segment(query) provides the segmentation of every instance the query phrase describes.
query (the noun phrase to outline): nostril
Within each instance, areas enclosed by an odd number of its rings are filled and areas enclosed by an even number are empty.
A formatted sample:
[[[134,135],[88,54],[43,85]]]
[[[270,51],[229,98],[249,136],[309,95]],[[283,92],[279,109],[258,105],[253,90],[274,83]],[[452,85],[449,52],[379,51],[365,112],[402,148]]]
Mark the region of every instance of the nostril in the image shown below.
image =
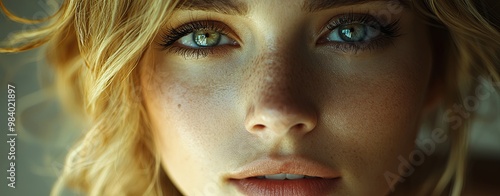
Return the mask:
[[[306,126],[304,123],[300,123],[296,125],[295,124],[295,128],[298,130],[303,130],[307,127]]]
[[[258,124],[254,125],[253,129],[256,131],[260,131],[265,129],[265,126],[261,124]]]
[[[264,102],[258,106],[260,107],[254,106],[250,107],[244,122],[246,131],[260,135],[270,132],[275,132],[279,135],[283,135],[290,131],[292,131],[300,134],[304,134],[312,130],[316,126],[317,120],[317,116],[315,111],[313,111],[312,107],[308,107],[297,104],[289,104],[285,106],[282,104],[269,104],[269,102]]]

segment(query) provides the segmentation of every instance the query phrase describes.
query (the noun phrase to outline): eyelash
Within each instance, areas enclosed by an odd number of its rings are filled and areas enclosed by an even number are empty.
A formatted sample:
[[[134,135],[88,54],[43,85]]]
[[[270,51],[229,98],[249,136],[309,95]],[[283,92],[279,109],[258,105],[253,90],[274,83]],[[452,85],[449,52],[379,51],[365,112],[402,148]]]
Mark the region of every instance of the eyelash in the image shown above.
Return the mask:
[[[349,24],[358,23],[378,28],[382,34],[378,37],[365,42],[357,42],[353,43],[345,42],[317,41],[320,45],[324,43],[337,50],[344,52],[351,52],[356,53],[361,50],[370,50],[382,48],[388,44],[392,44],[393,38],[400,36],[399,31],[399,19],[393,22],[385,25],[381,25],[379,21],[369,14],[361,14],[349,13],[334,18],[328,22],[328,24],[323,32],[327,31],[326,35],[342,25]],[[197,21],[185,24],[177,28],[170,27],[163,35],[160,45],[162,49],[171,51],[186,58],[193,58],[197,59],[210,55],[217,54],[217,52],[228,48],[223,46],[219,46],[203,48],[192,48],[184,46],[180,46],[175,44],[179,39],[198,30],[210,30],[218,32],[226,36],[231,34],[229,28],[221,22],[215,21],[206,20],[202,21]],[[325,36],[321,36],[320,40],[324,40]]]

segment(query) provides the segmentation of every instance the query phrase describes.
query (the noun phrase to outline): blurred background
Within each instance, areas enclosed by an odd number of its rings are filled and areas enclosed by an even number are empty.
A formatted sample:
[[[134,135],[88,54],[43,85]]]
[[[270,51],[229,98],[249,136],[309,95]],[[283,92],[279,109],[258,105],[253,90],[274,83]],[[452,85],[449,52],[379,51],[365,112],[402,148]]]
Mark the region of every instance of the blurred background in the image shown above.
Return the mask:
[[[79,131],[78,124],[73,119],[61,112],[61,108],[52,90],[45,85],[51,82],[51,69],[44,64],[43,53],[38,49],[16,54],[0,54],[0,86],[2,86],[0,93],[0,121],[2,125],[0,135],[0,155],[1,181],[0,195],[4,196],[31,195],[49,195],[52,186],[61,170],[66,153],[78,136]],[[10,160],[7,159],[9,148],[7,133],[7,84],[15,85],[16,101],[16,130],[17,134],[15,150],[16,156],[15,162],[16,176],[15,190],[6,185],[11,182],[7,179]],[[15,14],[24,18],[33,19],[45,18],[53,13],[60,5],[60,1],[47,0],[23,0],[19,1],[3,0],[4,4]],[[4,13],[0,11],[0,42],[9,40],[10,33],[28,30],[37,26],[21,24],[8,20]],[[72,195],[65,191],[64,195]]]
[[[48,195],[53,184],[62,167],[64,158],[79,132],[79,127],[77,123],[62,112],[59,104],[56,98],[44,84],[51,82],[51,69],[44,64],[43,54],[38,49],[16,54],[0,54],[0,121],[2,125],[0,135],[0,154],[1,182],[0,195]],[[500,181],[498,177],[500,173],[500,96],[493,95],[479,103],[481,119],[474,123],[471,140],[471,164],[472,171],[468,180],[477,187],[498,189],[500,194]],[[16,189],[8,187],[8,179],[6,179],[9,161],[7,159],[9,148],[7,134],[7,84],[15,84],[16,96],[16,125],[18,136],[16,140]],[[4,0],[4,4],[14,13],[19,16],[30,19],[46,18],[61,4],[57,0]],[[11,33],[30,29],[34,27],[9,21],[2,11],[0,17],[0,41],[7,41]],[[497,185],[492,188],[490,184]]]

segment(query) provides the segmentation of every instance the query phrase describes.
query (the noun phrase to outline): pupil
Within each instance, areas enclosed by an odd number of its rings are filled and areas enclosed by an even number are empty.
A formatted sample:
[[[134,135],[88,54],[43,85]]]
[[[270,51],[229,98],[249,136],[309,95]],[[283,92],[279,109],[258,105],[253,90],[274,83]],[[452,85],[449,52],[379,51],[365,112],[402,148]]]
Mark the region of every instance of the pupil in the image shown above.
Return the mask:
[[[195,31],[193,34],[193,40],[194,40],[196,45],[200,47],[209,47],[214,46],[218,44],[220,40],[220,33],[216,32],[217,31],[203,30],[198,30],[200,31]]]
[[[366,36],[366,28],[364,25],[360,24],[348,24],[350,25],[346,25],[341,28],[340,29],[340,38],[345,41],[348,42],[356,42],[363,41],[365,36]]]

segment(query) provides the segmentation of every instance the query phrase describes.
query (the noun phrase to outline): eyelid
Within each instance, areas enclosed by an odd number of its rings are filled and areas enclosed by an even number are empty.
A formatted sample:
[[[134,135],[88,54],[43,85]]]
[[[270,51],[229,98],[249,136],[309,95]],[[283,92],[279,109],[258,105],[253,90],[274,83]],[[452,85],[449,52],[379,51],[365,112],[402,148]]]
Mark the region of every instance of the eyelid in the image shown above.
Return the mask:
[[[327,29],[332,30],[337,27],[344,24],[355,23],[362,23],[362,24],[378,26],[383,26],[376,18],[369,14],[368,14],[348,13],[350,14],[346,14],[338,15],[329,20],[326,27]]]

